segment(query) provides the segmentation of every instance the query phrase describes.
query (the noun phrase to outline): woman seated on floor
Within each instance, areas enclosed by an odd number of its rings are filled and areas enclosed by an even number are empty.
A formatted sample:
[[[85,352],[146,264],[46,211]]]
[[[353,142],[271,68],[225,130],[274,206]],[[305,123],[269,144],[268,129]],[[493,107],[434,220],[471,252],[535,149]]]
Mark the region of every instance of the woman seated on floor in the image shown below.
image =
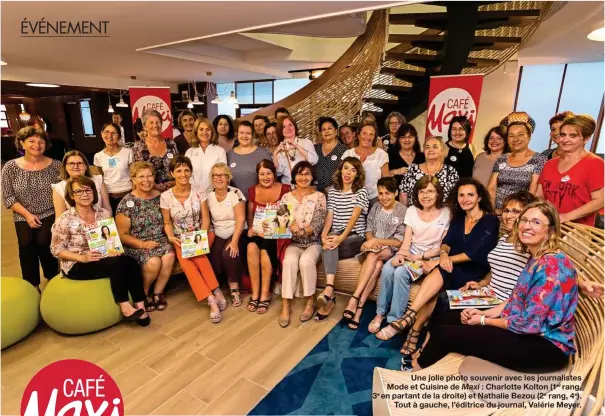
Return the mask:
[[[403,242],[397,254],[384,264],[381,275],[381,285],[377,305],[377,314],[368,327],[369,333],[377,333],[385,316],[388,322],[392,322],[402,317],[408,303],[412,277],[404,263],[409,262],[415,262],[417,266],[421,266],[426,270],[432,270],[439,261],[430,259],[438,257],[442,241],[449,227],[450,221],[450,212],[443,202],[443,190],[437,178],[430,176],[425,176],[416,183],[413,192],[414,205],[407,209],[404,222],[406,227]]]
[[[216,274],[226,273],[232,299],[232,306],[237,307],[242,303],[239,288],[239,282],[244,271],[244,266],[240,254],[239,242],[245,225],[245,208],[246,198],[239,189],[229,186],[232,176],[232,170],[224,163],[220,162],[213,165],[210,172],[210,176],[212,183],[212,189],[208,194],[208,202],[211,220],[215,236],[210,251],[210,261]]]
[[[454,188],[448,200],[448,204],[452,213],[452,217],[448,231],[442,242],[438,265],[425,277],[414,300],[401,319],[392,322],[377,334],[378,339],[387,340],[409,328],[408,335],[402,350],[402,354],[412,354],[416,349],[421,330],[433,311],[440,291],[462,288],[468,281],[480,281],[489,270],[487,255],[496,245],[498,240],[499,220],[493,213],[493,209],[486,188],[473,178],[461,178]]]
[[[94,180],[85,176],[76,176],[67,180],[65,198],[70,208],[60,216],[52,227],[51,253],[60,260],[61,271],[65,277],[75,280],[94,280],[109,277],[112,292],[115,300],[119,305],[122,313],[127,320],[136,320],[139,325],[148,326],[151,320],[145,310],[144,302],[145,296],[140,268],[135,260],[127,256],[114,254],[104,257],[97,251],[91,251],[88,245],[86,233],[86,226],[111,217],[111,213],[103,208],[96,207],[98,196]],[[134,307],[129,300],[129,293],[134,303]]]
[[[359,253],[364,240],[366,228],[366,216],[369,206],[368,191],[364,188],[365,178],[365,170],[360,160],[354,157],[348,157],[343,159],[338,168],[333,175],[333,186],[329,188],[327,202],[327,215],[322,233],[322,254],[327,283],[323,293],[317,297],[317,313],[315,320],[320,321],[325,320],[335,306],[334,284],[338,260],[351,258]],[[354,310],[349,317],[353,318]]]
[[[272,160],[264,159],[259,162],[256,167],[257,185],[248,188],[248,206],[247,210],[248,232],[249,241],[247,247],[247,263],[251,282],[252,292],[247,308],[251,312],[262,314],[267,312],[271,299],[271,280],[273,273],[279,266],[277,254],[277,239],[264,239],[264,230],[254,229],[254,219],[256,210],[262,210],[270,204],[277,204],[285,194],[291,191],[291,186],[277,182],[276,168]]]
[[[133,191],[125,196],[118,206],[115,220],[120,238],[125,247],[125,254],[135,259],[142,268],[143,273],[144,291],[146,295],[145,306],[148,312],[165,310],[168,306],[163,293],[165,286],[170,278],[175,258],[174,251],[164,231],[163,224],[163,219],[160,207],[160,191],[155,189],[153,165],[149,162],[139,161],[132,164],[130,168],[130,174],[133,184]],[[149,293],[152,284],[154,284],[154,291],[151,297]]]
[[[394,178],[389,177],[379,179],[377,184],[378,194],[378,203],[372,207],[368,216],[365,236],[366,240],[361,247],[365,259],[362,265],[357,286],[343,315],[345,323],[348,319],[348,327],[354,330],[358,329],[363,307],[368,297],[375,289],[377,279],[381,272],[384,262],[391,258],[400,246],[404,237],[406,207],[396,200],[398,194],[397,183]]]
[[[214,324],[221,321],[221,311],[226,308],[226,303],[211,265],[206,255],[183,258],[181,246],[181,237],[183,233],[202,230],[208,231],[210,223],[210,216],[206,194],[201,188],[192,186],[190,182],[193,170],[192,164],[188,157],[178,154],[170,163],[170,172],[175,181],[175,186],[162,193],[160,197],[160,205],[164,222],[164,230],[169,240],[173,245],[180,265],[198,301],[207,300],[210,307],[210,319]]]
[[[294,220],[290,226],[292,236],[292,240],[280,240],[278,244],[278,253],[282,262],[281,281],[282,307],[278,322],[281,327],[285,328],[290,324],[291,303],[297,288],[299,287],[298,278],[299,270],[303,295],[306,299],[306,304],[300,316],[300,321],[305,322],[311,319],[314,313],[314,296],[316,288],[317,274],[317,263],[321,254],[320,235],[323,227],[326,214],[326,200],[324,194],[315,190],[312,184],[315,178],[312,165],[307,160],[296,163],[291,173],[292,181],[296,188],[283,196],[280,203],[291,205]]]
[[[516,371],[549,372],[566,367],[570,356],[575,353],[574,341],[575,335],[574,315],[578,298],[577,273],[570,258],[559,249],[560,227],[558,213],[548,201],[537,201],[526,206],[521,214],[513,239],[514,246],[522,252],[528,252],[531,256],[520,277],[508,301],[488,310],[465,309],[461,316],[463,325],[441,325],[435,328],[428,342],[414,362],[414,370],[425,368],[437,362],[450,352],[475,356]],[[519,351],[510,355],[509,351]]]

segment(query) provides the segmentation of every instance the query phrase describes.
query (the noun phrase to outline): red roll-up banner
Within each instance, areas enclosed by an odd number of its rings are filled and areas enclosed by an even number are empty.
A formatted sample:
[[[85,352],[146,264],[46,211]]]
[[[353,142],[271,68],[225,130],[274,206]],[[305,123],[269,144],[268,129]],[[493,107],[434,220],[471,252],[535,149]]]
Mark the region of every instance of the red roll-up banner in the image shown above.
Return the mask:
[[[157,110],[162,116],[162,136],[166,138],[173,138],[172,127],[172,121],[173,119],[171,110],[170,87],[129,87],[130,100],[132,111],[132,119],[133,123],[142,116],[143,112],[149,109]]]
[[[469,120],[473,128],[469,142],[472,142],[482,88],[483,78],[482,74],[476,75],[467,75],[433,76],[430,80],[428,107],[425,137],[432,136],[441,136],[447,141],[447,134],[451,120],[455,116],[466,116]]]

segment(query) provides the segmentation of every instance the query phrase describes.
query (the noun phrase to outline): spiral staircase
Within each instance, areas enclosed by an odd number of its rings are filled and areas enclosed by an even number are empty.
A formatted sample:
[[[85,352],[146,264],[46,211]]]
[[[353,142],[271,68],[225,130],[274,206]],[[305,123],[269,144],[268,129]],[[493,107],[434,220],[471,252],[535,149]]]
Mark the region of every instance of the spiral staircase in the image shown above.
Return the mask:
[[[315,121],[322,115],[332,116],[340,123],[356,121],[363,110],[374,112],[379,122],[391,111],[400,111],[409,121],[427,110],[430,76],[460,74],[489,74],[509,60],[530,37],[542,21],[562,7],[565,2],[516,1],[510,2],[483,2],[449,1],[426,3],[439,7],[437,11],[421,13],[397,13],[386,10],[374,11],[368,21],[365,33],[357,38],[345,53],[319,77],[300,90],[278,102],[245,117],[250,119],[259,114],[272,118],[275,108],[286,106],[297,121],[301,137],[317,139]],[[389,33],[402,24],[422,29],[418,34]]]

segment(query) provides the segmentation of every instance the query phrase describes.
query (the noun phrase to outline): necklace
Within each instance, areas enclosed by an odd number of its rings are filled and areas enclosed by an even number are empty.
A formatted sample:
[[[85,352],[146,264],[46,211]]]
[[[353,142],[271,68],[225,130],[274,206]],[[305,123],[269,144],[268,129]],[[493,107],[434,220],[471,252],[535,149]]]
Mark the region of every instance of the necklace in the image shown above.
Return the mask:
[[[404,152],[406,151],[401,150],[400,152],[403,156],[408,157],[412,157],[410,156],[414,155],[414,151],[413,150],[408,153]]]
[[[450,146],[458,150],[458,153],[461,153],[464,148],[465,148],[466,144],[465,142],[462,146],[463,147],[459,147],[454,141],[451,141],[450,144]]]
[[[104,148],[106,149],[104,150],[107,155],[111,157],[115,155],[120,152],[121,148],[119,148],[115,151],[114,152],[110,152],[108,148]]]

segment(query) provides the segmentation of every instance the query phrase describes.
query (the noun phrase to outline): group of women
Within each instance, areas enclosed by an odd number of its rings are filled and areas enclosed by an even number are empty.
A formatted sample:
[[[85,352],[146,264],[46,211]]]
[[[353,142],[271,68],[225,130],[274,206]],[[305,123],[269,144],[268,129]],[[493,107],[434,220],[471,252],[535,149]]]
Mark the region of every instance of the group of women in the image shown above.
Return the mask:
[[[61,164],[43,156],[48,142],[44,132],[28,126],[17,134],[17,145],[25,155],[6,164],[2,177],[4,204],[14,211],[23,276],[35,286],[40,285],[39,262],[47,279],[53,278],[59,268],[65,277],[75,279],[110,278],[113,294],[125,317],[148,326],[150,312],[168,308],[163,292],[177,258],[198,300],[208,301],[211,321],[217,323],[228,304],[218,284],[222,274],[229,283],[232,307],[243,304],[238,283],[247,269],[253,290],[245,307],[251,312],[266,313],[270,306],[272,282],[277,274],[282,298],[279,326],[290,325],[293,298],[306,298],[300,321],[324,321],[337,303],[334,291],[338,260],[357,256],[362,263],[358,284],[342,315],[346,326],[357,330],[364,304],[380,279],[377,314],[367,329],[383,341],[406,332],[402,361],[404,369],[427,367],[451,350],[484,357],[509,367],[549,369],[560,365],[573,350],[573,313],[577,299],[575,269],[558,247],[559,221],[574,221],[593,225],[596,213],[603,208],[603,160],[584,149],[596,127],[592,117],[568,113],[553,117],[551,138],[559,147],[549,155],[541,155],[528,148],[535,125],[527,113],[511,113],[485,136],[483,153],[475,159],[470,147],[471,125],[465,117],[452,118],[446,143],[440,136],[427,137],[421,149],[417,131],[400,113],[389,114],[384,122],[389,134],[379,138],[377,122],[370,114],[358,125],[340,125],[331,117],[321,117],[317,124],[321,144],[299,137],[296,121],[284,111],[274,124],[264,117],[235,124],[228,116],[218,116],[213,122],[185,111],[178,117],[183,133],[174,140],[161,137],[162,115],[150,110],[141,117],[144,133],[131,150],[121,146],[119,126],[109,122],[100,129],[105,148],[94,156],[94,169],[79,151],[67,152]],[[491,287],[503,304],[487,311],[465,310],[461,313],[450,311],[444,289]],[[113,216],[126,253],[104,257],[86,246],[86,228],[97,221]],[[273,240],[252,227],[256,211],[277,203],[291,207],[290,239]],[[183,233],[207,229],[210,254],[185,259],[181,249]],[[495,343],[533,351],[523,358],[494,357]],[[316,298],[317,266],[321,257],[328,284]],[[417,280],[421,289],[408,307],[411,282]],[[602,295],[601,287],[585,286],[588,293]],[[454,331],[464,331],[466,337],[452,336]],[[420,345],[427,327],[431,335]],[[477,342],[478,337],[487,337],[490,342]],[[499,238],[500,226],[507,231]]]

